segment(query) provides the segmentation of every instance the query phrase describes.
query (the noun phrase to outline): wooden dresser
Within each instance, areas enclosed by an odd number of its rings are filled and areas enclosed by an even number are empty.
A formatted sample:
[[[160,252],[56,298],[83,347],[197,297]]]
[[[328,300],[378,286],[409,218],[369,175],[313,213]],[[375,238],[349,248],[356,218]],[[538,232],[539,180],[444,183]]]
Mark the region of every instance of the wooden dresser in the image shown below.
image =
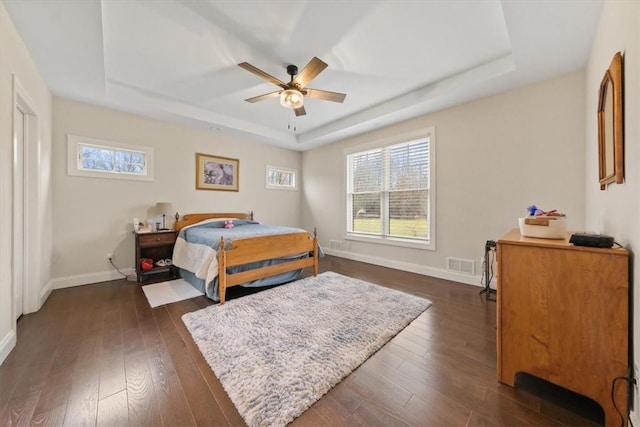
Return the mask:
[[[604,249],[572,246],[567,240],[554,240],[521,237],[519,230],[515,229],[497,241],[498,282],[497,303],[497,371],[499,381],[513,387],[517,372],[527,373],[590,398],[600,404],[604,410],[606,426],[619,426],[621,420],[611,401],[611,389],[613,378],[628,375],[629,299],[628,252],[623,248]],[[615,392],[616,403],[626,420],[628,383],[618,380]]]

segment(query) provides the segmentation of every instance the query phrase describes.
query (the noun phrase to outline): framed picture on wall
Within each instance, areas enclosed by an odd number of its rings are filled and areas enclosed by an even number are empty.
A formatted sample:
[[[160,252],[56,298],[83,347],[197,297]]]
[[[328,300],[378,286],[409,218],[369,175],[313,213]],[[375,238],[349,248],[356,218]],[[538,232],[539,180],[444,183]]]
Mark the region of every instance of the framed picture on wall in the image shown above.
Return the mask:
[[[239,191],[239,160],[231,158],[216,156],[200,153],[196,153],[196,190],[203,190],[230,191]]]

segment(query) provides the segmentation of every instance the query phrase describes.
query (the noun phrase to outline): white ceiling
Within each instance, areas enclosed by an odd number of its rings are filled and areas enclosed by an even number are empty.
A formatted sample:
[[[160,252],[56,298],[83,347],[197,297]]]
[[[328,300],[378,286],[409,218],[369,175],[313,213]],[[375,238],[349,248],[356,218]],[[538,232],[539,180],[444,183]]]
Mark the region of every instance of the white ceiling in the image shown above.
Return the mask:
[[[57,95],[153,117],[193,125],[298,150],[305,150],[379,127],[575,70],[585,66],[602,5],[602,0],[578,0],[306,1],[49,0],[2,0],[50,89]],[[343,104],[305,98],[306,116],[298,117],[280,105],[277,98],[251,104],[243,100],[279,89],[236,65],[246,61],[287,83],[286,65],[295,64],[301,70],[314,55],[329,65],[308,87],[348,94]]]

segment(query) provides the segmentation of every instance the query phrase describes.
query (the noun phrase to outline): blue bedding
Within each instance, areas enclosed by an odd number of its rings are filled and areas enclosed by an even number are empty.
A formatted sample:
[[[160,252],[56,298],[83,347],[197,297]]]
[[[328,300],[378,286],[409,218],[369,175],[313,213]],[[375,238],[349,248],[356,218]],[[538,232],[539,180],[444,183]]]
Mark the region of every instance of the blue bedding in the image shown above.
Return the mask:
[[[194,226],[185,228],[180,231],[179,236],[191,243],[205,244],[217,250],[221,238],[225,239],[227,248],[231,241],[236,239],[299,232],[305,232],[305,230],[296,228],[261,224],[257,222],[249,220],[237,220],[233,220],[234,227],[229,229],[225,228],[225,220],[217,220]]]
[[[226,229],[224,220],[215,220],[202,223],[182,229],[179,233],[174,254],[174,264],[179,268],[181,277],[205,294],[214,301],[219,301],[217,272],[212,280],[207,280],[217,269],[217,257],[216,252],[223,237],[225,242],[225,248],[229,250],[231,241],[244,238],[300,232],[306,232],[306,230],[288,227],[261,224],[256,221],[233,219],[234,228]],[[286,283],[296,279],[303,270],[298,270],[264,278],[241,285],[247,287],[255,287],[268,286]],[[307,257],[308,253],[293,257],[269,260],[245,265],[227,270],[231,273],[252,269],[257,267],[276,264],[302,257]],[[205,274],[208,267],[209,275]],[[180,254],[176,252],[180,249]]]

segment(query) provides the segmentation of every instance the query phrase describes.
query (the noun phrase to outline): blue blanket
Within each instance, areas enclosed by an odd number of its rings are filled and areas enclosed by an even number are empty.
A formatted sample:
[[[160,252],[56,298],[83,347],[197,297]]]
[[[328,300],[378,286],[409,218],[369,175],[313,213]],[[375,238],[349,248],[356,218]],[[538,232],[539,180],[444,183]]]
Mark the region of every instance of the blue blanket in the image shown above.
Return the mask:
[[[233,220],[234,227],[229,229],[225,228],[225,220],[220,221],[213,221],[203,224],[185,228],[180,231],[179,236],[188,242],[207,245],[217,250],[221,238],[225,238],[226,248],[227,250],[231,241],[237,239],[271,235],[301,232],[305,232],[306,230],[288,227],[261,224],[257,222],[248,220]]]

